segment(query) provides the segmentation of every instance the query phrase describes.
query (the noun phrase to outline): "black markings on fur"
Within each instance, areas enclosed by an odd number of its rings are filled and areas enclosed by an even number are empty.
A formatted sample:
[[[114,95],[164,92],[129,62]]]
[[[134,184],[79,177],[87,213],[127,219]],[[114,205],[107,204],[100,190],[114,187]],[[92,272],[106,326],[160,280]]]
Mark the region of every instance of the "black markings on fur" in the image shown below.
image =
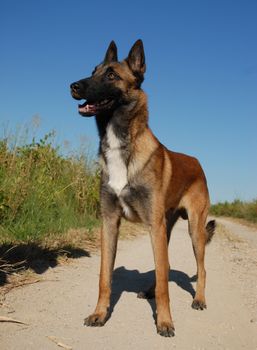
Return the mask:
[[[151,193],[149,189],[145,186],[141,185],[127,185],[123,190],[121,194],[122,199],[125,204],[132,209],[143,222],[149,222],[151,215]]]

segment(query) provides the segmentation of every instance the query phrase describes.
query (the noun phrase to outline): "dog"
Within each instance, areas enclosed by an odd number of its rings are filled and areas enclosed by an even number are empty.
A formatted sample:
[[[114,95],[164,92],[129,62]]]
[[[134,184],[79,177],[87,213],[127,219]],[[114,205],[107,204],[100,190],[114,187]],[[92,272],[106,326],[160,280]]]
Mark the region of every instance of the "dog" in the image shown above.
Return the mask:
[[[102,220],[101,239],[101,261],[98,302],[94,313],[85,319],[85,326],[103,326],[109,317],[112,275],[116,253],[119,226],[122,217],[132,222],[142,222],[149,227],[155,263],[155,282],[148,291],[139,293],[139,297],[156,299],[157,320],[156,321],[157,333],[166,337],[174,336],[174,326],[171,315],[168,286],[169,263],[168,258],[168,245],[171,231],[179,216],[187,220],[197,266],[197,285],[192,307],[198,310],[206,309],[205,292],[206,271],[204,266],[205,246],[211,239],[215,230],[215,221],[206,222],[210,203],[206,179],[200,164],[197,159],[187,155],[170,151],[158,141],[148,126],[148,112],[146,95],[141,87],[146,69],[144,48],[142,40],[137,40],[131,49],[126,59],[118,61],[116,43],[111,41],[102,63],[96,66],[90,77],[75,82],[70,85],[72,98],[86,101],[78,106],[79,114],[86,117],[95,116],[100,141],[99,154],[101,169],[100,202]]]

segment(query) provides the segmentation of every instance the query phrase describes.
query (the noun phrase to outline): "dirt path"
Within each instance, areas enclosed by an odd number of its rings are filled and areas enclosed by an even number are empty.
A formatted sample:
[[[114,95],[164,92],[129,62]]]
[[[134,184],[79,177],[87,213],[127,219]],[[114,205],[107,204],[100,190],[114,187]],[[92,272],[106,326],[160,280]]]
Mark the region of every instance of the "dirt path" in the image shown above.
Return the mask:
[[[207,249],[206,263],[207,271],[207,299],[208,309],[204,311],[196,311],[190,308],[195,285],[190,279],[195,273],[195,264],[189,237],[186,233],[187,227],[185,222],[179,221],[173,233],[170,249],[170,260],[172,269],[169,284],[173,316],[177,335],[173,338],[164,338],[157,335],[153,318],[154,302],[137,299],[136,293],[150,284],[153,276],[153,259],[149,236],[145,235],[133,240],[120,241],[115,268],[113,288],[113,313],[104,328],[83,328],[83,318],[93,311],[97,297],[99,262],[99,255],[79,259],[67,266],[61,266],[47,271],[43,276],[41,282],[14,290],[7,294],[4,307],[0,308],[0,315],[18,319],[28,324],[0,323],[0,350],[58,349],[57,344],[77,350],[92,349],[120,350],[133,349],[180,349],[184,350],[223,349],[242,349],[253,350],[257,348],[257,233],[247,227],[222,220],[222,224],[228,228],[215,236],[212,243]]]

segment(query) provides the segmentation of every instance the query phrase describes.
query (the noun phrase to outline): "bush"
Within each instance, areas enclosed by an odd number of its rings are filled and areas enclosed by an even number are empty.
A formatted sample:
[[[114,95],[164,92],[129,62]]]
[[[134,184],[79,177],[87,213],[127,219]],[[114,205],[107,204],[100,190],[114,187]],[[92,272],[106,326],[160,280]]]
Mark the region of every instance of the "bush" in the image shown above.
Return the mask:
[[[89,160],[85,154],[79,154],[67,157],[61,155],[59,147],[54,146],[54,134],[52,131],[38,142],[33,138],[31,143],[11,146],[7,138],[1,138],[0,143],[0,229],[1,240],[37,240],[49,234],[58,234],[70,228],[85,227],[91,228],[98,222],[99,204],[98,192],[99,182],[99,171],[93,162]]]
[[[223,203],[218,203],[214,205],[211,206],[211,214],[219,216],[226,216],[240,218],[245,219],[252,222],[257,222],[257,199],[254,200],[249,202],[244,202],[238,199],[236,199],[231,203],[227,202],[227,201]]]

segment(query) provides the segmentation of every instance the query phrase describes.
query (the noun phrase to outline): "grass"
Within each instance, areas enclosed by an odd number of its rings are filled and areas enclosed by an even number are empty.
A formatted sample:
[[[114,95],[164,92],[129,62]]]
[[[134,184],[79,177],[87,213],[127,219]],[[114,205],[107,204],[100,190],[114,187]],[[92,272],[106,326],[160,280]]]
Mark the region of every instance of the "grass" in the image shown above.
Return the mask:
[[[211,214],[218,216],[224,216],[238,218],[246,220],[253,223],[257,223],[257,199],[247,202],[242,201],[238,199],[237,199],[230,203],[228,202],[218,203],[216,204],[211,206]]]
[[[55,146],[55,132],[50,132],[38,141],[32,138],[30,142],[23,142],[23,138],[7,137],[0,139],[0,243],[13,242],[28,242],[41,241],[50,236],[57,237],[69,229],[83,227],[87,229],[89,235],[98,223],[99,205],[98,191],[99,183],[99,170],[85,154],[80,153],[70,156],[61,156],[60,147]]]
[[[56,145],[54,132],[50,132],[37,141],[35,137],[28,137],[29,133],[24,127],[23,131],[0,138],[0,283],[1,295],[14,286],[35,280],[35,275],[28,272],[40,274],[68,258],[78,258],[84,256],[90,256],[90,251],[94,250],[99,244],[98,229],[100,223],[99,214],[99,170],[94,161],[89,155],[89,150],[84,148],[66,156],[63,155],[60,147]]]

